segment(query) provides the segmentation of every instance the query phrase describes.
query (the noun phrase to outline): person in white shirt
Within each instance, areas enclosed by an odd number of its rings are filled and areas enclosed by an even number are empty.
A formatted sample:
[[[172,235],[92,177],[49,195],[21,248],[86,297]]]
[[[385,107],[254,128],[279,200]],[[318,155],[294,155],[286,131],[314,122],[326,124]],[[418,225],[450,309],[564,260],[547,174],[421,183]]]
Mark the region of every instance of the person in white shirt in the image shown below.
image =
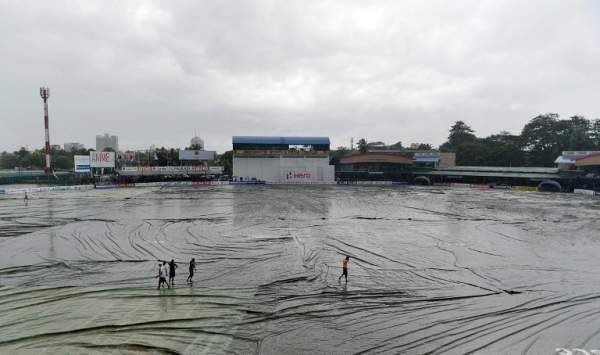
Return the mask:
[[[169,289],[171,287],[167,281],[168,275],[168,269],[165,261],[163,261],[159,268],[159,276],[158,274],[159,279],[158,288],[156,289],[160,289],[161,287],[161,285],[166,284]]]

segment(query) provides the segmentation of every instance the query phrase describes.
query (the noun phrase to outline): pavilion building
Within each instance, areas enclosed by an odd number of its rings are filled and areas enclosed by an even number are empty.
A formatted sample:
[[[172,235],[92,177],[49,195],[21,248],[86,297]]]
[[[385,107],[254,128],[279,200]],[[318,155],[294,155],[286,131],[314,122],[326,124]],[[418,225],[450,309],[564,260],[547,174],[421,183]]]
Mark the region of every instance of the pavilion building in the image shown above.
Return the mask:
[[[262,181],[273,184],[321,184],[334,183],[335,173],[334,166],[329,164],[330,142],[329,137],[289,137],[257,136],[234,136],[232,140],[233,148],[233,181]]]

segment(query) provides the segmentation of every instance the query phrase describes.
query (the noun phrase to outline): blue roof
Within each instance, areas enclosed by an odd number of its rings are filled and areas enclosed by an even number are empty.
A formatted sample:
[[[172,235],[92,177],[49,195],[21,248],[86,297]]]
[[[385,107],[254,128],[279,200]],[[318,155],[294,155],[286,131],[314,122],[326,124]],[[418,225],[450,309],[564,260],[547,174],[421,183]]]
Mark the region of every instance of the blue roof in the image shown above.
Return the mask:
[[[233,136],[232,141],[233,144],[245,144],[278,145],[329,145],[330,141],[328,137],[288,137],[266,136]]]

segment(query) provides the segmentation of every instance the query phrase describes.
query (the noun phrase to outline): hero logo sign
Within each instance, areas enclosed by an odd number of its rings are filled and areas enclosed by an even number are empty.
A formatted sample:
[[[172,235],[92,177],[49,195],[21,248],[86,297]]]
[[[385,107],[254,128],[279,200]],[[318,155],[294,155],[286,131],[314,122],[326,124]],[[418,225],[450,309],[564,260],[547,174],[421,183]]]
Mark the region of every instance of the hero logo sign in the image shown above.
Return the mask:
[[[101,152],[91,151],[90,154],[90,167],[104,167],[113,168],[115,165],[115,152]]]
[[[291,172],[286,173],[286,180],[293,180],[298,179],[303,180],[307,180],[311,179],[311,173],[309,172],[293,172],[289,171]]]
[[[301,173],[294,173],[293,176],[294,179],[309,179],[311,178],[311,174],[308,172],[305,172]]]

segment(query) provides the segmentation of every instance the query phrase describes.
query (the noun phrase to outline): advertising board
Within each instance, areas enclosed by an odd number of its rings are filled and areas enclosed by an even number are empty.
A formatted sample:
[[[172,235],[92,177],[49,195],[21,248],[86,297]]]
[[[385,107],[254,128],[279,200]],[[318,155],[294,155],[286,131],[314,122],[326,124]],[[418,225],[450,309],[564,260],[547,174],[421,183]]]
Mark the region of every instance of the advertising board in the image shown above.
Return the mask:
[[[179,153],[179,160],[205,160],[210,161],[214,160],[215,156],[215,151],[195,150],[180,150]]]
[[[129,167],[122,167],[120,171],[124,173],[146,173],[150,174],[155,173],[200,173],[221,174],[224,170],[223,166],[207,166],[202,165],[198,166],[151,166]]]
[[[90,167],[111,168],[115,167],[115,152],[104,152],[90,151]]]
[[[90,156],[80,155],[75,155],[74,158],[74,172],[79,173],[89,173],[90,171]]]
[[[119,161],[128,162],[135,161],[136,156],[135,152],[127,151],[125,152],[121,152],[117,153],[117,160]]]

